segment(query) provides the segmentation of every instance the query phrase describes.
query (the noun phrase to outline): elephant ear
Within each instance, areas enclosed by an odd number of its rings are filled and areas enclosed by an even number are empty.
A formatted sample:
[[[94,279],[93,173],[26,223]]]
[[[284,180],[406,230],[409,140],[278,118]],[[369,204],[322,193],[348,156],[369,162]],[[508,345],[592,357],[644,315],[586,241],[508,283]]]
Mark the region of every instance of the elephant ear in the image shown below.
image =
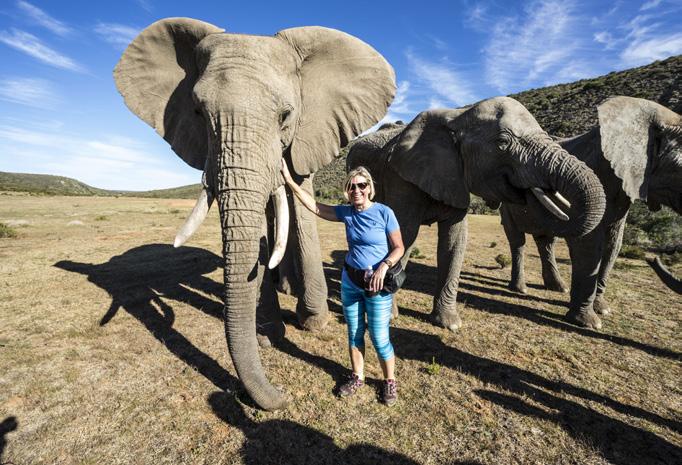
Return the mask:
[[[469,193],[466,185],[463,161],[459,151],[459,145],[449,125],[463,113],[458,110],[430,110],[421,113],[412,121],[396,139],[389,158],[389,164],[403,179],[414,184],[435,199],[456,208],[467,208],[469,204]]]
[[[301,98],[302,107],[297,129],[290,148],[294,170],[301,176],[313,173],[330,162],[349,141],[378,122],[385,114],[395,94],[395,75],[393,69],[379,53],[361,40],[340,31],[316,26],[286,29],[277,33],[276,37],[291,45],[300,58]]]
[[[646,199],[648,190],[649,174],[653,162],[652,157],[656,148],[656,134],[666,126],[680,124],[680,116],[670,110],[652,101],[636,98],[619,96],[610,98],[598,106],[598,112],[602,149],[604,156],[610,163],[615,173],[623,182],[623,189],[631,200]]]
[[[187,18],[168,18],[154,23],[142,31],[126,49],[114,70],[114,77],[117,87],[129,109],[158,132],[180,157],[191,166],[198,169],[204,169],[207,149],[206,125],[202,115],[195,112],[192,92],[198,73],[194,52],[197,44],[209,34],[223,32],[224,30],[204,22]]]

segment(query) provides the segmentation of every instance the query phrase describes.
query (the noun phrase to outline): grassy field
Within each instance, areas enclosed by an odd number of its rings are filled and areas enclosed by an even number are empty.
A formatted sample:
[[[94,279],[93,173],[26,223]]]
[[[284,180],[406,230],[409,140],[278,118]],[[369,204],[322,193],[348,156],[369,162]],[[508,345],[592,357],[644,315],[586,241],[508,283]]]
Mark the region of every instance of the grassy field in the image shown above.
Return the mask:
[[[527,247],[529,294],[524,296],[506,290],[510,270],[497,267],[495,256],[509,253],[497,216],[470,216],[469,242],[459,296],[464,327],[454,335],[427,323],[435,274],[436,227],[423,228],[417,245],[424,256],[409,266],[407,287],[397,294],[401,315],[392,322],[392,336],[397,356],[400,400],[390,409],[377,402],[379,367],[368,340],[367,387],[354,398],[338,401],[332,391],[348,372],[345,331],[339,305],[339,266],[346,243],[340,224],[320,223],[322,254],[330,291],[331,324],[321,333],[304,332],[295,326],[294,298],[279,295],[288,329],[284,343],[261,352],[269,380],[290,392],[294,400],[288,410],[270,413],[257,410],[241,388],[227,352],[222,322],[219,226],[215,209],[187,247],[176,250],[169,244],[193,205],[192,200],[79,197],[36,197],[12,194],[0,196],[0,218],[17,236],[0,238],[0,463],[25,464],[267,464],[514,464],[682,464],[682,298],[667,291],[643,261],[618,259],[607,294],[615,311],[605,319],[603,332],[588,331],[563,322],[568,295],[540,290],[539,260],[533,247]],[[557,251],[564,278],[571,271],[564,245]]]

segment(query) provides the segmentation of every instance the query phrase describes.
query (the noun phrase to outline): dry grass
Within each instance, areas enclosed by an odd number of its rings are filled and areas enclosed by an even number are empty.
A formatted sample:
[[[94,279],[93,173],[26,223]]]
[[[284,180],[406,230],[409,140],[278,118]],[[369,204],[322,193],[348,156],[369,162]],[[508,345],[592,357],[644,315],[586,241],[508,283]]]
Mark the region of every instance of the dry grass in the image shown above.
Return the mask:
[[[348,401],[337,400],[331,392],[347,372],[345,331],[338,306],[338,265],[346,243],[339,224],[320,223],[323,255],[330,291],[331,324],[320,334],[301,331],[294,324],[292,297],[279,296],[288,330],[284,343],[261,353],[269,378],[294,396],[288,410],[270,413],[257,410],[241,389],[227,353],[220,313],[219,228],[215,210],[187,247],[175,251],[169,244],[193,201],[72,197],[45,198],[14,195],[0,203],[0,221],[28,220],[19,238],[0,240],[0,464],[140,463],[259,464],[263,463],[542,464],[682,464],[681,299],[667,291],[642,261],[619,259],[607,295],[615,310],[599,333],[571,326],[561,320],[568,296],[537,289],[540,279],[538,256],[529,246],[527,275],[531,290],[526,297],[506,290],[509,269],[499,269],[494,256],[509,252],[497,217],[471,216],[468,248],[459,297],[464,326],[456,335],[434,327],[424,320],[431,307],[430,293],[435,279],[435,227],[423,229],[418,246],[424,256],[408,267],[408,286],[397,295],[402,315],[393,322],[392,337],[398,357],[400,400],[392,409],[378,403],[375,389],[380,373],[375,354],[368,349],[368,388]],[[568,277],[567,251],[558,249],[561,271]]]

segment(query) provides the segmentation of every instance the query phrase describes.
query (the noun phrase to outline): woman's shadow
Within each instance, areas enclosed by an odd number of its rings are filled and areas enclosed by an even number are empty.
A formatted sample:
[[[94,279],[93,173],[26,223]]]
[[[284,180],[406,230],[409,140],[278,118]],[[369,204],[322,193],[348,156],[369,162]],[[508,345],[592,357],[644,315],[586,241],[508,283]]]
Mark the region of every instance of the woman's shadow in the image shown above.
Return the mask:
[[[238,389],[239,382],[214,360],[191,343],[184,335],[174,328],[175,313],[168,301],[183,302],[213,317],[220,318],[223,306],[221,302],[222,285],[205,276],[223,265],[219,256],[202,249],[191,247],[174,248],[164,244],[150,244],[131,249],[120,255],[112,257],[107,263],[92,264],[69,261],[60,261],[54,265],[62,269],[87,276],[88,280],[107,292],[111,297],[111,303],[100,320],[100,325],[104,326],[115,317],[119,310],[123,309],[143,324],[151,334],[173,354],[207,378],[217,387],[224,390]],[[218,300],[206,297],[202,294],[214,297]]]
[[[243,462],[250,465],[293,464],[334,465],[338,464],[359,465],[391,464],[402,465],[418,465],[415,461],[399,453],[388,451],[372,444],[359,442],[343,448],[336,445],[333,438],[321,432],[288,420],[270,420],[256,423],[245,414],[243,406],[231,395],[216,391],[207,399],[214,413],[226,423],[240,429],[246,436],[240,455]],[[452,462],[452,465],[478,465],[477,462]]]

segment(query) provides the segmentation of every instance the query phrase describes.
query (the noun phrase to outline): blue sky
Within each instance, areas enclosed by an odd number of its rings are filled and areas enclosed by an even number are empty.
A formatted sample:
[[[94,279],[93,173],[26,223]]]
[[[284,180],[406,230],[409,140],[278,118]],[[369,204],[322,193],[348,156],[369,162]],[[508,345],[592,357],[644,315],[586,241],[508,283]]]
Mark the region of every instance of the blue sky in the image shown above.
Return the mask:
[[[195,17],[234,32],[269,35],[287,27],[318,25],[339,29],[361,38],[383,54],[396,70],[398,92],[386,120],[410,120],[420,111],[435,107],[456,107],[488,97],[592,77],[645,64],[682,53],[682,0],[598,1],[576,0],[491,1],[485,0],[414,1],[352,1],[334,2],[286,1],[119,0],[111,2],[75,0],[1,0],[0,5],[0,117],[0,171],[25,172],[70,176],[99,188],[141,190],[170,187],[199,182],[201,173],[185,165],[153,130],[128,111],[114,86],[112,71],[125,47],[142,29],[159,19],[176,16]]]

